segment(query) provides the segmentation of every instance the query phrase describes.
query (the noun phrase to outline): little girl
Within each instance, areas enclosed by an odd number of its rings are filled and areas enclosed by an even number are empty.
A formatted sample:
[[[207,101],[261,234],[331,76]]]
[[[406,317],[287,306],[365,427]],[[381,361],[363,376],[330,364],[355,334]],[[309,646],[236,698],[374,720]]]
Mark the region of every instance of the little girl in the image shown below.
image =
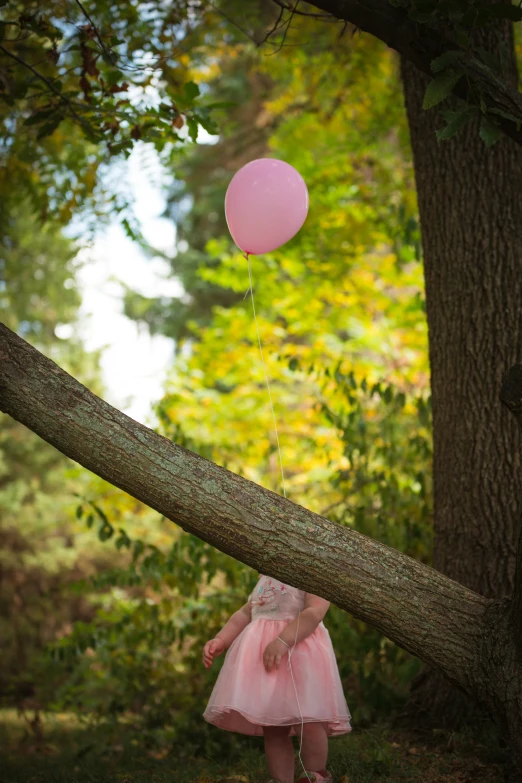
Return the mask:
[[[228,648],[227,655],[204,714],[206,720],[221,728],[249,735],[264,735],[265,750],[272,783],[294,783],[294,755],[291,735],[300,735],[302,743],[302,763],[308,772],[297,783],[332,783],[332,777],[326,770],[329,735],[335,736],[351,732],[349,711],[344,696],[330,636],[322,621],[329,607],[328,601],[262,575],[247,603],[232,616],[216,637],[205,644],[202,659],[206,668],[210,667],[214,658]]]

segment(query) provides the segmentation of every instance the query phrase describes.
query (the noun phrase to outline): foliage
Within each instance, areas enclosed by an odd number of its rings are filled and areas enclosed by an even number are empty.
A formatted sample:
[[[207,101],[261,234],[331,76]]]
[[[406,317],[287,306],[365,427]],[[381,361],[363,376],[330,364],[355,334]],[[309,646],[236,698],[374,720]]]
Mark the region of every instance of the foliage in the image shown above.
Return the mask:
[[[184,285],[194,305],[177,320],[186,337],[165,397],[157,406],[162,432],[177,442],[264,485],[281,490],[271,418],[249,302],[243,298],[249,284],[246,262],[231,246],[222,217],[209,219],[223,199],[229,168],[239,162],[237,142],[245,115],[263,131],[244,139],[246,157],[261,148],[296,165],[308,181],[313,208],[303,232],[281,251],[252,261],[259,326],[279,425],[289,497],[427,562],[430,557],[431,488],[427,479],[431,456],[425,325],[418,227],[405,123],[393,56],[377,43],[358,38],[348,46],[325,27],[311,50],[288,48],[277,58],[265,58],[248,46],[224,50],[214,64],[215,77],[208,83],[208,99],[218,102],[234,90],[239,108],[216,145],[194,147],[183,164],[189,176],[184,190],[171,193],[171,210],[190,195],[189,206],[182,209],[186,243]],[[255,576],[241,564],[163,522],[154,534],[149,526],[153,518],[100,482],[79,493],[77,523],[111,549],[117,565],[80,581],[76,589],[97,611],[51,645],[55,658],[42,664],[40,697],[57,709],[73,709],[88,719],[126,725],[149,747],[183,742],[191,752],[211,753],[234,747],[235,739],[201,723],[201,713],[216,672],[201,669],[200,646],[247,597]],[[416,661],[333,606],[327,618],[349,702],[358,724],[395,709],[404,698]],[[160,302],[141,302],[143,321],[154,307],[153,321],[169,332],[173,307]],[[223,166],[207,189],[203,173],[218,162]],[[259,87],[249,104],[243,101],[252,84]]]
[[[0,621],[2,669],[0,676],[0,696],[20,704],[34,696],[34,659],[51,640],[69,631],[74,620],[91,620],[92,609],[84,597],[67,595],[68,587],[88,565],[95,568],[103,562],[103,552],[98,550],[85,559],[80,535],[75,537],[71,520],[74,503],[73,492],[81,491],[88,482],[88,474],[14,420],[2,414],[0,421]],[[75,277],[77,268],[75,244],[63,235],[60,227],[49,220],[43,228],[29,201],[13,199],[3,203],[8,236],[0,256],[0,306],[2,322],[38,347],[96,391],[100,391],[97,354],[87,354],[76,334],[75,325],[80,300]]]
[[[226,108],[207,100],[188,73],[199,63],[207,26],[213,27],[219,37],[222,18],[209,4],[178,1],[170,3],[142,3],[117,0],[21,2],[2,2],[0,26],[0,99],[3,141],[0,151],[3,160],[0,196],[16,180],[20,194],[29,198],[42,216],[52,215],[66,224],[81,211],[83,232],[87,221],[119,212],[124,227],[133,238],[138,228],[126,195],[105,165],[114,157],[125,157],[139,140],[147,141],[160,152],[165,163],[173,166],[186,140],[196,141],[199,127],[212,134],[218,132],[212,112]],[[258,15],[253,7],[250,21],[255,24]],[[233,30],[226,32],[230,41]]]
[[[128,729],[115,734],[111,726],[85,727],[72,714],[52,715],[44,714],[36,724],[31,712],[23,717],[4,710],[0,714],[0,739],[4,751],[3,768],[8,779],[26,783],[37,780],[42,783],[112,783],[117,780],[133,783],[222,783],[260,783],[267,780],[266,766],[259,739],[245,737],[234,754],[221,757],[211,755],[198,758],[191,756],[183,745],[177,745],[171,753],[153,748],[145,751]],[[436,783],[443,780],[447,783],[461,783],[463,779],[481,783],[500,783],[504,778],[504,756],[497,737],[492,735],[460,734],[441,732],[420,736],[392,730],[384,723],[376,727],[339,738],[331,742],[329,766],[339,783],[368,783],[378,780],[382,783]]]
[[[490,25],[493,19],[505,19],[516,22],[522,20],[522,11],[519,7],[506,3],[493,5],[480,0],[454,0],[450,3],[442,3],[437,0],[414,0],[410,3],[406,0],[395,0],[394,5],[408,7],[410,19],[438,30],[445,29],[448,35],[464,42],[462,35],[465,29],[471,30]]]
[[[291,482],[306,488],[305,495],[290,495],[315,508],[313,479],[303,469],[294,469],[294,461],[306,466],[305,450],[324,463],[319,452],[327,442],[335,444],[330,421],[318,444],[315,440],[325,376],[341,362],[344,372],[354,369],[357,382],[375,382],[384,376],[408,390],[426,388],[426,329],[424,320],[419,241],[411,168],[394,59],[373,42],[357,40],[348,48],[329,34],[315,42],[315,61],[310,51],[288,50],[278,58],[261,58],[250,70],[263,69],[274,86],[260,106],[266,127],[278,129],[265,140],[270,152],[291,162],[306,177],[313,207],[302,233],[280,251],[252,262],[259,325],[278,419],[283,429],[283,450],[299,450],[299,457],[283,454]],[[273,451],[272,426],[249,301],[243,299],[248,287],[247,262],[231,248],[223,222],[217,220],[213,239],[208,239],[204,255],[199,249],[199,231],[195,238],[201,262],[191,272],[197,279],[233,294],[237,303],[225,308],[219,298],[213,308],[211,327],[195,318],[188,322],[190,354],[180,354],[177,369],[158,411],[169,431],[174,423],[199,444],[216,446],[222,462],[258,481]],[[227,163],[224,153],[234,147],[236,128],[231,127],[232,144],[226,136],[215,146],[193,152],[186,164],[197,189],[196,215],[208,214],[218,199],[218,182],[213,182],[207,202],[199,183],[212,158]],[[186,291],[200,306],[198,282]],[[345,59],[334,80],[331,65]],[[375,98],[371,110],[367,97],[368,84]],[[260,451],[265,455],[258,470],[247,467],[259,461]],[[304,104],[295,108],[300,94],[308,96]],[[226,183],[222,180],[220,194],[223,200]],[[275,478],[272,487],[279,487],[276,464]],[[209,237],[211,223],[207,222],[205,236]],[[244,87],[255,80],[248,74]]]
[[[49,222],[43,227],[27,201],[18,202],[15,209],[13,204],[8,202],[7,209],[8,218],[4,227],[7,237],[0,260],[0,310],[2,322],[8,327],[21,333],[26,339],[35,340],[42,346],[49,347],[56,339],[55,331],[62,324],[70,323],[76,316],[76,312],[80,304],[80,298],[75,285],[76,263],[76,249],[73,243],[62,234],[58,225]]]
[[[485,94],[480,86],[471,87],[468,76],[470,69],[478,70],[497,79],[508,78],[510,55],[508,44],[509,37],[504,35],[510,22],[522,21],[522,9],[510,3],[493,3],[482,0],[457,0],[449,4],[440,3],[435,0],[422,0],[411,4],[409,15],[414,21],[435,31],[458,48],[446,50],[432,61],[431,66],[434,76],[425,93],[423,108],[428,109],[441,103],[453,93],[454,87],[464,78],[468,85],[466,100],[462,102],[456,111],[448,111],[447,124],[436,133],[440,142],[452,137],[473,118],[480,116],[479,135],[486,146],[492,146],[500,137],[499,116],[513,122],[518,130],[522,119],[500,109],[488,108]]]
[[[223,205],[224,193],[233,172],[250,159],[267,154],[267,139],[271,126],[262,120],[265,113],[264,105],[271,82],[270,76],[259,71],[259,57],[250,46],[236,45],[214,54],[219,57],[219,69],[207,83],[209,100],[220,103],[231,103],[232,107],[220,124],[220,137],[212,144],[200,144],[185,151],[176,168],[176,178],[166,186],[167,214],[176,223],[177,247],[175,256],[167,258],[174,276],[181,282],[185,293],[181,299],[149,299],[128,289],[124,302],[125,311],[128,316],[146,325],[152,333],[162,333],[178,341],[194,336],[188,325],[195,321],[200,326],[207,325],[212,317],[212,307],[218,305],[228,307],[244,295],[203,278],[199,272],[200,267],[216,267],[220,260],[206,251],[208,241],[227,232]]]
[[[265,130],[251,141],[298,167],[309,185],[313,208],[304,229],[295,240],[280,251],[252,261],[259,326],[278,420],[289,497],[428,562],[431,550],[429,469],[431,454],[427,389],[426,341],[419,248],[411,168],[393,58],[372,42],[358,40],[348,49],[326,34],[315,40],[315,51],[290,49],[269,60],[236,56],[244,93],[260,68],[271,91],[252,100],[247,110],[254,124],[262,116]],[[187,218],[203,230],[185,234],[189,247],[180,265],[193,261],[188,293],[194,298],[193,319],[185,325],[190,350],[179,354],[176,371],[157,410],[165,432],[176,441],[183,430],[195,448],[234,471],[280,492],[281,487],[271,418],[250,307],[242,298],[249,285],[245,260],[230,248],[221,217],[213,222],[208,219],[224,194],[226,175],[218,171],[207,186],[205,175],[214,159],[226,168],[237,165],[237,138],[242,126],[233,124],[214,147],[196,148],[184,165],[189,174],[181,199],[193,192],[194,213]],[[349,702],[358,722],[399,705],[416,662],[374,633],[332,608],[327,621],[332,633]],[[231,292],[227,306],[216,296],[210,321],[207,305],[213,291],[202,283]],[[175,303],[165,309],[163,322],[168,330]],[[225,56],[223,65],[230,79],[229,62]],[[368,90],[374,97],[370,112]],[[158,301],[155,318],[164,303]]]
[[[61,93],[38,91],[32,76],[22,97],[6,90],[6,180],[21,184],[13,203],[24,205],[26,220],[15,219],[9,205],[9,264],[25,273],[7,278],[0,305],[12,324],[70,368],[80,345],[55,342],[56,326],[73,321],[79,298],[74,286],[74,249],[49,218],[67,222],[88,204],[130,220],[126,202],[99,176],[111,155],[114,161],[104,172],[117,178],[119,162],[136,142],[153,144],[177,180],[169,186],[168,213],[177,223],[180,251],[170,262],[186,291],[183,300],[146,299],[128,291],[125,311],[152,329],[178,339],[176,366],[157,411],[163,435],[275,491],[281,490],[275,439],[250,303],[246,260],[231,246],[221,207],[231,173],[250,158],[273,154],[297,166],[309,185],[312,208],[304,228],[291,244],[252,263],[258,321],[279,429],[288,497],[427,563],[431,555],[431,447],[427,344],[419,234],[411,158],[395,56],[376,41],[356,36],[350,40],[338,28],[295,17],[287,44],[273,58],[246,41],[236,26],[206,4],[191,18],[184,4],[97,2],[89,5],[90,23],[79,3],[43,4],[20,40],[8,29],[9,51],[23,58],[47,51],[41,72]],[[35,590],[24,595],[18,626],[9,612],[3,619],[32,651],[49,642],[54,658],[38,659],[30,671],[40,702],[129,733],[152,753],[182,743],[186,755],[234,752],[238,741],[202,723],[201,712],[217,672],[201,669],[200,648],[247,596],[255,577],[249,569],[145,510],[137,502],[72,468],[51,450],[25,439],[19,450],[6,429],[4,462],[15,469],[0,476],[9,505],[8,529],[19,521],[25,544],[8,539],[6,605],[16,605],[15,575],[36,564]],[[347,697],[358,725],[395,710],[404,698],[417,662],[372,630],[332,606],[327,618]],[[434,61],[427,104],[441,106],[459,77],[462,57],[458,50]],[[207,110],[235,104],[221,120],[217,143],[182,146],[187,128],[196,139],[196,122],[211,132]],[[420,25],[442,25],[441,3],[414,3]],[[450,111],[440,138],[451,137],[477,109]],[[481,132],[486,143],[493,142],[497,130],[484,119]],[[11,3],[6,11],[19,31],[21,9]],[[80,378],[89,376],[84,355],[73,370]],[[456,2],[454,33],[465,23]],[[35,600],[35,592],[51,587],[48,598]],[[48,221],[42,233],[35,229],[42,214]],[[181,36],[191,55],[175,49]],[[104,44],[113,31],[123,43]],[[129,90],[112,90],[125,77]],[[73,95],[83,79],[83,98]],[[31,619],[29,600],[39,617]],[[103,118],[113,112],[112,128]],[[48,615],[54,621],[41,633]]]
[[[104,541],[111,542],[120,553],[117,565],[77,582],[73,591],[96,602],[98,609],[91,622],[75,624],[73,631],[50,645],[51,657],[45,662],[39,679],[52,683],[53,698],[45,701],[57,710],[71,709],[91,722],[110,720],[114,726],[121,722],[148,747],[167,746],[183,738],[187,751],[212,753],[224,748],[206,725],[194,735],[194,725],[201,722],[201,709],[216,672],[206,672],[201,665],[200,642],[208,633],[215,633],[238,605],[238,595],[252,589],[252,576],[243,565],[194,537],[171,529],[171,524],[165,519],[155,538],[149,532],[146,540],[128,535],[129,526],[116,530],[98,505],[84,502],[77,509],[76,516]],[[96,516],[91,511],[93,505],[98,509]]]
[[[190,535],[181,533],[171,547],[163,548],[130,538],[123,528],[117,532],[102,516],[98,522],[98,535],[130,553],[130,561],[93,579],[92,587],[104,590],[99,613],[90,625],[77,625],[74,632],[61,640],[54,650],[63,677],[64,662],[71,668],[55,698],[56,709],[73,709],[101,719],[124,720],[149,744],[178,742],[182,739],[195,751],[207,753],[229,741],[204,724],[194,737],[193,725],[199,722],[215,673],[201,670],[201,643],[216,633],[229,615],[246,599],[255,578],[249,569]],[[429,492],[422,469],[431,456],[428,429],[429,411],[422,397],[411,401],[403,394],[396,395],[389,386],[367,390],[353,387],[353,377],[344,378],[337,371],[338,399],[344,402],[341,416],[327,407],[325,413],[341,432],[351,470],[339,471],[333,482],[339,498],[331,515],[341,521],[426,560],[430,559]],[[332,606],[327,621],[339,659],[341,676],[358,724],[397,708],[406,694],[406,686],[416,668],[415,661],[359,621],[347,621],[346,614]],[[181,439],[178,430],[177,439],[194,449],[194,444]],[[408,464],[409,471],[400,470],[400,464]]]
[[[0,7],[0,113],[2,124],[0,183],[0,206],[16,180],[15,197],[28,198],[42,220],[51,214],[64,224],[83,218],[77,229],[85,234],[87,220],[92,230],[110,215],[119,214],[123,226],[131,238],[139,238],[139,228],[125,190],[109,162],[126,157],[135,144],[143,140],[154,146],[171,171],[180,166],[180,152],[188,141],[194,143],[200,130],[213,135],[225,125],[231,94],[237,91],[229,80],[226,99],[214,99],[206,91],[216,72],[215,62],[226,50],[231,57],[251,39],[269,55],[289,47],[307,48],[309,41],[303,44],[302,32],[321,39],[329,28],[336,36],[345,29],[327,22],[299,16],[291,5],[286,9],[259,0],[249,3],[247,12],[240,0],[151,2],[116,0],[50,0],[25,2],[5,0]],[[427,106],[447,96],[471,63],[503,79],[507,54],[501,45],[494,53],[475,43],[477,29],[497,30],[500,22],[521,20],[520,7],[506,3],[459,0],[451,2],[394,0],[414,21],[420,34],[428,30],[452,44],[433,64],[436,77],[427,94]],[[498,135],[498,115],[487,111],[481,92],[469,95],[458,126],[454,123],[439,136],[446,140],[479,111],[484,117],[481,136],[490,145]],[[502,120],[519,124],[521,119],[502,111]],[[4,226],[6,214],[0,214],[0,225]],[[236,82],[242,79],[236,69]]]

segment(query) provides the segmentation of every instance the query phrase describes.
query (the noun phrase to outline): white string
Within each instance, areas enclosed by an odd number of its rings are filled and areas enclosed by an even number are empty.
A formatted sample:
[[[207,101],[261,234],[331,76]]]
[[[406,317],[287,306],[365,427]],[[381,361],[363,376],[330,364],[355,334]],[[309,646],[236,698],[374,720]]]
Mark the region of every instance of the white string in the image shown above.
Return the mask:
[[[266,366],[264,358],[255,308],[254,293],[251,266],[248,252],[244,254],[248,264],[251,299],[255,323],[258,342],[260,354],[264,372],[265,381],[268,393],[272,414],[276,439],[280,467],[283,492],[284,497],[286,498],[286,491],[283,464],[276,419],[272,398]]]
[[[284,497],[286,498],[286,493],[283,464],[276,419],[267,371],[263,353],[255,306],[253,282],[249,254],[245,252],[244,256],[247,260],[248,266],[250,288],[251,298],[258,342],[260,354],[264,372],[265,381],[271,408],[276,438],[280,467],[283,492]],[[288,658],[288,667],[290,672],[298,706],[301,720],[301,732],[298,753],[299,760],[307,780],[312,781],[312,780],[304,766],[301,754],[302,750],[304,727],[304,718],[302,712],[295,681],[291,661],[292,654],[296,646],[300,619],[300,611],[297,620],[297,625],[295,639],[292,648],[289,647]]]
[[[293,673],[293,669],[291,663],[291,657],[297,643],[297,639],[300,619],[300,613],[299,611],[295,638],[294,643],[288,654],[288,667],[290,671],[295,693],[301,719],[301,733],[298,754],[299,760],[306,777],[310,781],[312,781],[304,765],[301,754],[302,750],[304,726],[304,719],[300,704],[296,685]]]

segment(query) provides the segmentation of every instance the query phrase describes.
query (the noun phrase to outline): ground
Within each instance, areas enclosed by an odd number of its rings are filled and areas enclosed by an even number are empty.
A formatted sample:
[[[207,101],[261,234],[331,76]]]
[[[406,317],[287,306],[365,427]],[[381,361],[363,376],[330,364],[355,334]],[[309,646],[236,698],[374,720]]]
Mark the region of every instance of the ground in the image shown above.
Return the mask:
[[[1,710],[0,715],[0,745],[2,752],[0,763],[0,783],[235,783],[264,783],[268,778],[260,748],[245,748],[245,753],[231,765],[225,760],[207,757],[176,763],[176,751],[145,752],[135,743],[113,745],[104,741],[108,731],[102,726],[95,730],[83,726],[72,716],[43,716],[41,724],[30,726],[33,715],[20,716],[13,710]],[[504,755],[495,741],[479,740],[470,734],[454,734],[442,733],[422,735],[392,729],[384,725],[357,731],[348,736],[331,741],[330,767],[336,783],[464,783],[503,783]]]

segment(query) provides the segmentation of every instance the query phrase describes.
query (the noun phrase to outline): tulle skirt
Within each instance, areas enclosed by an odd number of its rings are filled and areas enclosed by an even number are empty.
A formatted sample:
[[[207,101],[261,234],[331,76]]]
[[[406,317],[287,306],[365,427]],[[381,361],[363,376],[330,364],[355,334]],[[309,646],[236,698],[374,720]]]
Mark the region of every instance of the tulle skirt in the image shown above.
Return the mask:
[[[266,671],[263,664],[263,653],[266,646],[282,632],[291,620],[276,620],[256,619],[248,625],[232,644],[229,649],[204,714],[207,721],[223,729],[249,735],[262,735],[264,726],[292,726],[291,734],[299,733],[301,722],[325,722],[329,736],[345,734],[351,731],[349,711],[345,700],[330,636],[323,624],[296,646],[291,657],[291,671],[288,665],[288,654],[283,658],[279,670]]]

